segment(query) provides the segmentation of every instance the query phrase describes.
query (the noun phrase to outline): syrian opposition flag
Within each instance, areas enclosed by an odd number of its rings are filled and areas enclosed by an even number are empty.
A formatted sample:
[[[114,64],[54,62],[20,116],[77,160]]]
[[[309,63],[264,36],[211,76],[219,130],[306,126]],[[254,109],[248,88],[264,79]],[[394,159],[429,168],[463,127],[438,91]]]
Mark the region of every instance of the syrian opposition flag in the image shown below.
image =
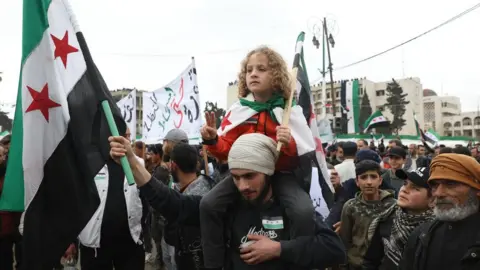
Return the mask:
[[[0,202],[0,209],[10,211],[24,211],[23,251],[23,269],[51,269],[58,264],[66,249],[77,237],[98,207],[99,198],[93,179],[109,158],[108,137],[110,133],[105,117],[101,110],[100,102],[108,99],[121,134],[125,133],[125,124],[101,76],[93,62],[85,42],[67,2],[60,0],[23,0],[23,31],[21,68],[10,152],[8,160],[6,177]],[[109,166],[109,170],[117,169],[122,170],[120,166]]]
[[[436,145],[440,140],[440,135],[437,133],[431,127],[428,131],[423,134],[423,138],[427,141],[434,145]]]
[[[377,110],[365,121],[364,126],[365,127],[364,132],[366,132],[371,128],[373,128],[384,125],[389,125],[390,123],[383,115],[381,111],[379,110]]]
[[[306,66],[305,64],[303,46],[305,37],[305,33],[301,32],[297,38],[294,65],[298,63],[297,82],[297,87],[296,91],[298,100],[298,104],[302,109],[306,120],[310,129],[310,133],[315,142],[315,158],[313,158],[319,169],[319,181],[322,192],[323,198],[329,207],[334,203],[333,193],[334,189],[331,183],[321,138],[320,139],[320,134],[326,132],[324,131],[320,132],[317,125],[316,115],[314,113],[314,101],[309,82]],[[302,136],[309,136],[305,134]]]
[[[342,126],[342,131],[347,134],[358,134],[360,129],[358,121],[360,113],[360,109],[359,90],[359,83],[357,79],[352,81],[342,81],[341,85],[340,94],[341,108],[342,118],[345,119],[344,126]]]

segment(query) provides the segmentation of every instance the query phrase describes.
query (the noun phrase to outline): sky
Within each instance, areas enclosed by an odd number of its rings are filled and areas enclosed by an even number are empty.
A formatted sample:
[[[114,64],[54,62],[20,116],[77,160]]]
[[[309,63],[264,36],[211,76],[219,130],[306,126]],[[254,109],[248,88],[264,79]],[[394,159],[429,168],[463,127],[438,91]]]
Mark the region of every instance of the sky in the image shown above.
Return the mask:
[[[368,0],[361,1],[349,0],[332,1],[318,0],[185,0],[169,1],[147,0],[70,0],[94,59],[110,89],[128,87],[151,91],[162,87],[171,81],[195,58],[201,102],[214,101],[222,107],[226,107],[226,88],[229,82],[235,80],[243,57],[252,49],[260,45],[268,45],[281,53],[289,65],[293,61],[295,41],[300,31],[306,31],[305,55],[310,81],[320,77],[318,70],[322,62],[322,52],[311,44],[313,34],[322,34],[315,31],[314,26],[324,15],[329,19],[336,43],[331,51],[334,68],[352,63],[389,48],[433,27],[478,3],[472,0],[455,1],[411,0],[396,1]],[[439,95],[455,95],[460,97],[463,111],[477,110],[480,100],[480,75],[478,71],[480,40],[475,28],[480,24],[480,8],[419,39],[388,53],[352,67],[333,71],[334,80],[362,77],[375,81],[382,81],[405,77],[419,77],[424,88],[434,89]],[[17,91],[21,52],[22,1],[0,0],[0,71],[4,80],[0,83],[0,102],[14,103]]]

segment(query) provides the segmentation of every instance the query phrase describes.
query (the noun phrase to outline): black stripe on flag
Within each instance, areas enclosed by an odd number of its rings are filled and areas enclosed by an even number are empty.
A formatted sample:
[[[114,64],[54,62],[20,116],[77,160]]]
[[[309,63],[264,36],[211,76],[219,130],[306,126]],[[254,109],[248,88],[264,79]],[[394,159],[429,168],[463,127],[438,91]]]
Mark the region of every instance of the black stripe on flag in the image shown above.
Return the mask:
[[[121,134],[125,133],[126,125],[101,75],[93,62],[82,34],[77,32],[78,41],[83,52],[87,67],[87,71],[76,84],[67,98],[71,118],[66,135],[56,148],[44,167],[44,177],[38,191],[25,213],[23,242],[24,252],[23,269],[51,269],[58,264],[68,246],[75,241],[98,207],[99,203],[99,197],[93,178],[108,161],[109,174],[124,178],[122,168],[109,158],[109,147],[108,138],[111,134],[100,105],[101,100],[108,100]]]
[[[329,186],[326,181],[330,181],[330,179],[325,179],[321,171],[319,163],[317,159],[315,151],[300,156],[299,161],[299,165],[298,167],[301,171],[304,178],[302,182],[302,187],[308,192],[310,191],[311,181],[312,165],[312,161],[318,169],[319,183],[322,191],[322,195],[326,203],[329,208],[333,206],[334,198]],[[297,77],[297,81],[300,83],[301,87],[298,100],[298,105],[302,107],[303,113],[308,124],[316,124],[316,121],[311,122],[310,117],[313,112],[311,96],[311,90],[304,67],[300,65],[298,70]]]
[[[311,95],[311,91],[307,77],[304,70],[303,70],[302,66],[298,66],[297,80],[301,86],[300,92],[298,96],[298,105],[302,107],[303,115],[304,115],[307,122],[308,123],[310,123],[310,117],[312,110]]]
[[[300,65],[300,53],[296,53],[294,57],[293,68],[301,66]]]

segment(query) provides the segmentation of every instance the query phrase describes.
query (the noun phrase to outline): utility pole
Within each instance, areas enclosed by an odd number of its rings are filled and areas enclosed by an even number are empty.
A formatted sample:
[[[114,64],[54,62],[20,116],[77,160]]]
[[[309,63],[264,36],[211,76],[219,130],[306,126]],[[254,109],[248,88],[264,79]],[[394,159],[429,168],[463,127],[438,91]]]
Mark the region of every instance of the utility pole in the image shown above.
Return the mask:
[[[329,62],[328,66],[330,77],[332,106],[333,116],[333,123],[332,121],[333,127],[333,131],[336,135],[337,132],[336,123],[336,99],[334,86],[333,75],[333,69],[331,60],[330,45],[331,41],[333,44],[333,37],[329,38],[327,26],[326,22],[326,18],[323,19],[324,38],[326,42],[327,46],[328,62]]]

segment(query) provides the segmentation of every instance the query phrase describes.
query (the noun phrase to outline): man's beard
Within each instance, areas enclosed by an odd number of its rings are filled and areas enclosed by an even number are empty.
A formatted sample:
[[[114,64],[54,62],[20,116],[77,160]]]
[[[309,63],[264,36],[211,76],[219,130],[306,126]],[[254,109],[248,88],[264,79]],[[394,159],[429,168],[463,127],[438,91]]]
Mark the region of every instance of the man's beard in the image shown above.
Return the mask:
[[[480,205],[480,200],[474,191],[470,191],[467,200],[463,205],[455,204],[449,200],[445,198],[437,199],[436,204],[434,208],[434,213],[437,219],[441,221],[448,221],[453,222],[462,220],[478,212]],[[454,206],[449,209],[442,209],[438,207],[438,203],[448,204],[452,204]]]
[[[258,197],[252,200],[245,199],[242,195],[242,199],[246,202],[252,206],[257,206],[263,204],[266,197],[270,189],[271,183],[271,176],[266,175],[264,185]]]

